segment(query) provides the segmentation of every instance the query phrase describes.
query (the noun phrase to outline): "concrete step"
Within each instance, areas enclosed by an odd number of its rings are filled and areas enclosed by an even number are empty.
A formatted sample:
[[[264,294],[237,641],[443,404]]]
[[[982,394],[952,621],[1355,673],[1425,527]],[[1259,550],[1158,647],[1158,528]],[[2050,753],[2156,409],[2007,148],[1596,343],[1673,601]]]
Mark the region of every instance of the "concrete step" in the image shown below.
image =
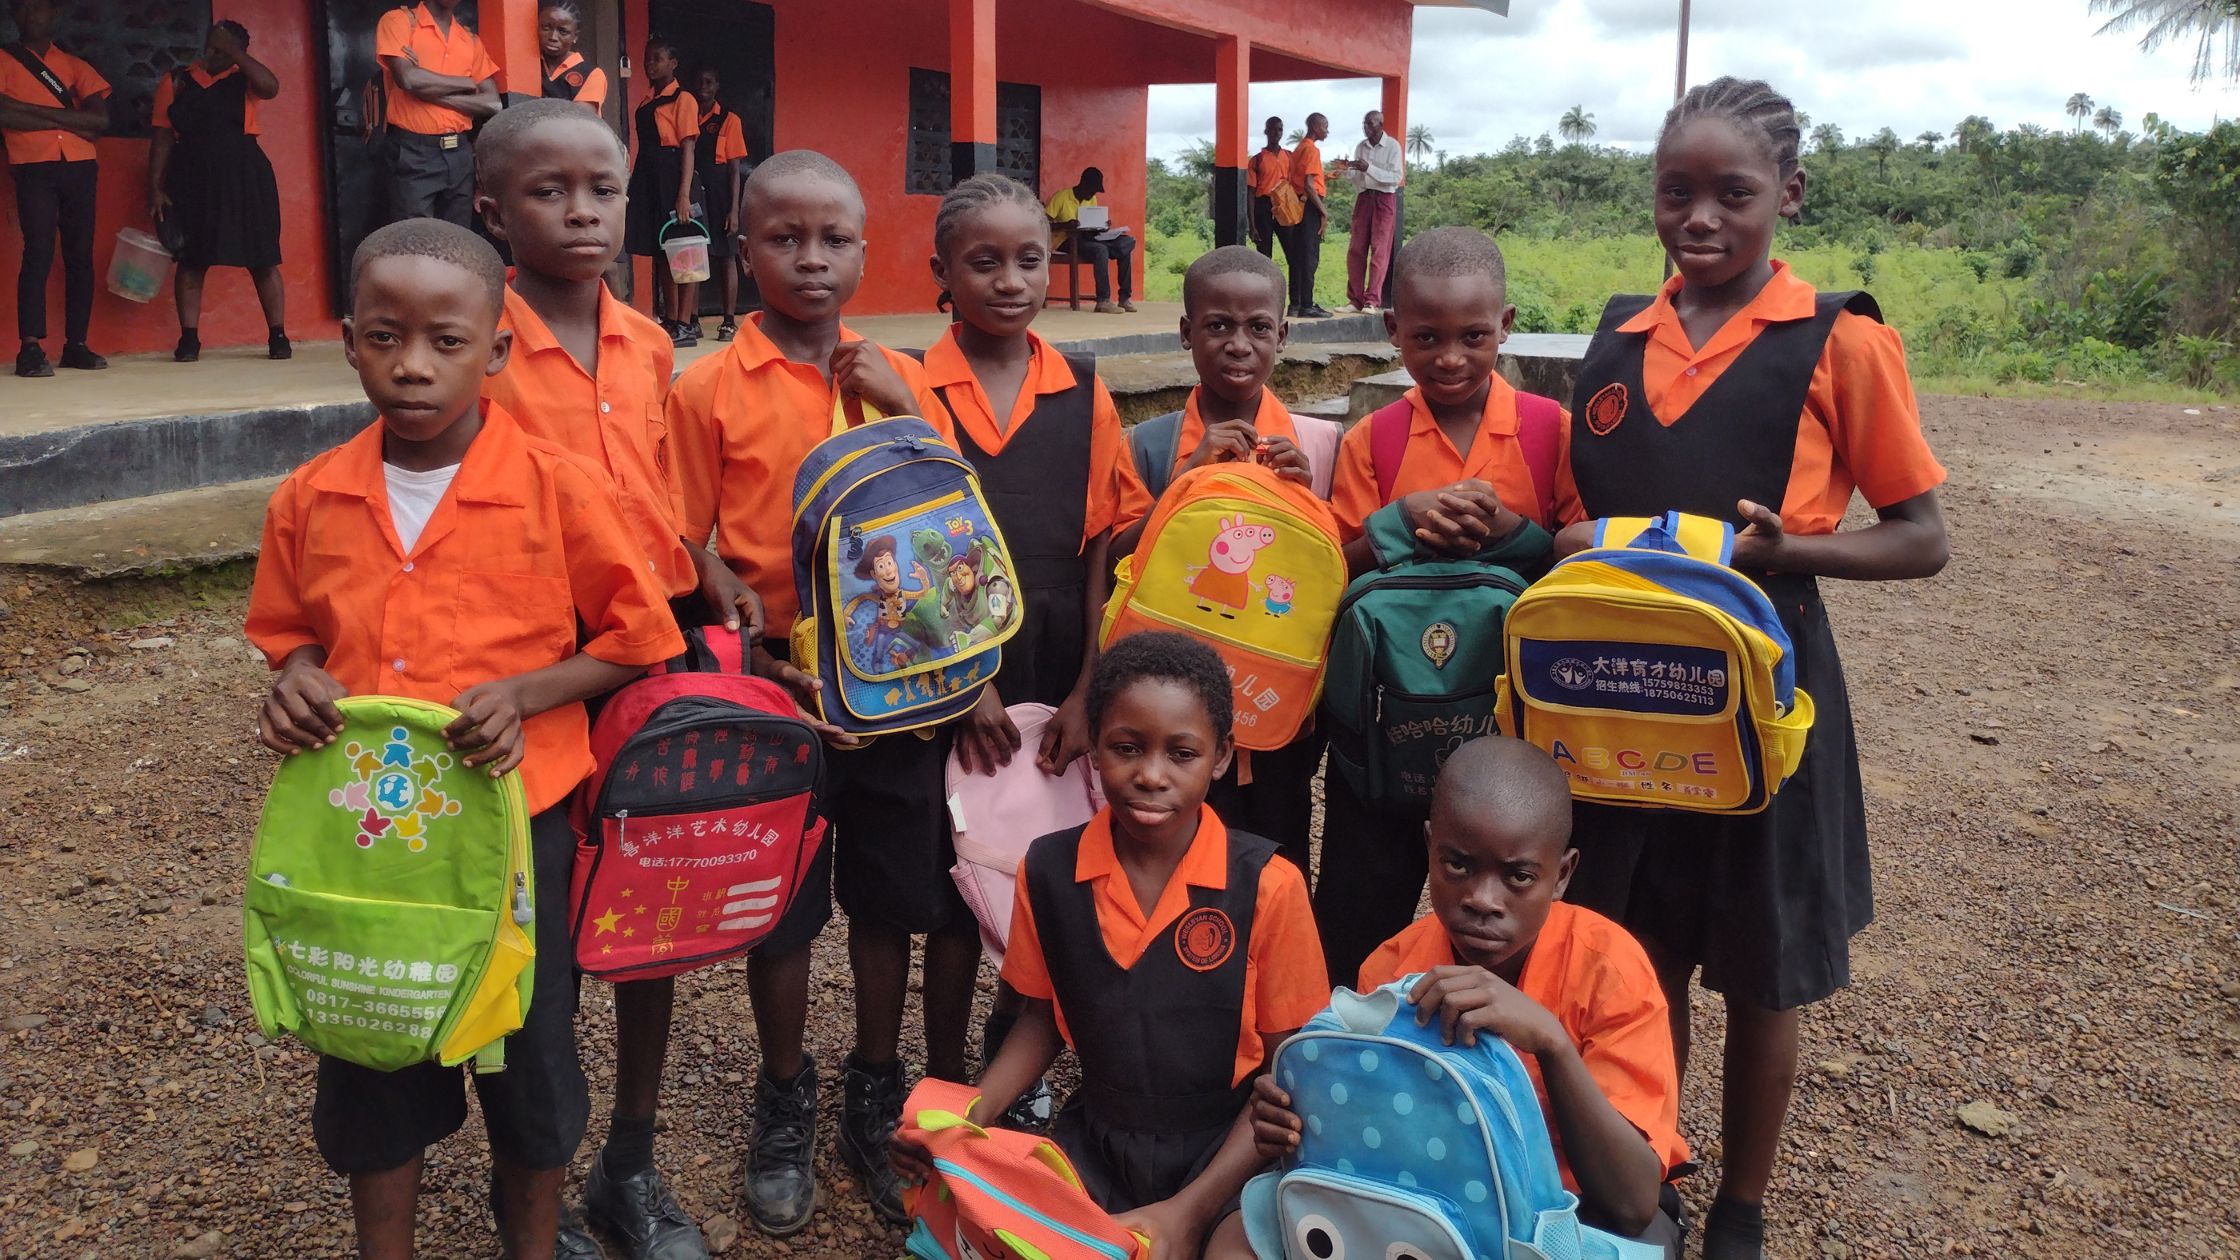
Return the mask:
[[[1550,397],[1569,408],[1577,382],[1579,365],[1591,337],[1584,335],[1558,334],[1515,334],[1503,346],[1498,365],[1503,377],[1518,389]],[[1346,421],[1349,425],[1403,396],[1414,383],[1405,371],[1392,371],[1356,379],[1352,384]]]
[[[0,518],[0,564],[58,571],[81,580],[150,576],[227,564],[257,555],[265,506],[280,477],[263,478],[112,502]]]

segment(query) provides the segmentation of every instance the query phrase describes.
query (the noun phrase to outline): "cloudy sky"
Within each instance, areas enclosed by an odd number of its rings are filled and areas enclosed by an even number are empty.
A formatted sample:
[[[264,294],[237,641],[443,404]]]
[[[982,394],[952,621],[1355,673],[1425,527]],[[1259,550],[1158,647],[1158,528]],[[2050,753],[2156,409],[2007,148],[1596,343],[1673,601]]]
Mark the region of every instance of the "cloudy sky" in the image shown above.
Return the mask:
[[[2193,129],[2240,114],[2240,89],[2196,91],[2187,85],[2193,46],[2140,52],[2135,36],[2094,34],[2103,20],[2083,0],[1695,0],[1690,60],[1691,84],[1730,74],[1765,78],[1794,97],[1815,123],[1834,122],[1855,138],[1888,125],[1908,140],[1927,130],[1945,133],[1969,113],[1982,113],[2003,128],[2026,122],[2066,128],[2066,98],[2079,90],[2120,111],[2132,130],[2148,111]],[[1438,148],[1457,154],[1498,149],[1513,136],[1552,133],[1563,110],[1580,103],[1596,118],[1596,143],[1646,147],[1671,101],[1678,0],[1513,0],[1507,19],[1472,9],[1423,8],[1416,12],[1409,123],[1430,126]],[[1317,109],[1333,119],[1332,149],[1358,141],[1358,117],[1380,102],[1374,79],[1254,85],[1252,117],[1280,114],[1291,127]],[[1149,115],[1150,153],[1169,157],[1211,134],[1211,86],[1152,89]]]

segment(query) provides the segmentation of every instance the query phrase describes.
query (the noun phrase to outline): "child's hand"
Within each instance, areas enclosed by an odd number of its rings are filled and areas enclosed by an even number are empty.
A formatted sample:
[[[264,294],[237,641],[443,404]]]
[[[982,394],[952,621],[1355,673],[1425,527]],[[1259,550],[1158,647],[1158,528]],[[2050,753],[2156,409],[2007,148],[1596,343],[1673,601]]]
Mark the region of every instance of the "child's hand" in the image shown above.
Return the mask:
[[[1250,459],[1260,440],[1252,424],[1245,420],[1228,420],[1208,427],[1203,437],[1180,471],[1186,472],[1220,460]]]
[[[473,686],[454,699],[452,706],[462,715],[444,729],[447,744],[455,751],[463,753],[462,765],[470,767],[490,766],[491,777],[497,778],[518,767],[524,757],[523,705],[514,679],[500,679]]]
[[[1312,485],[1312,471],[1310,463],[1305,455],[1291,439],[1278,435],[1270,435],[1258,440],[1254,454],[1256,462],[1301,485]]]
[[[160,187],[152,187],[149,196],[148,209],[150,218],[159,223],[166,218],[173,201],[166,190]],[[213,28],[214,31],[223,28]]]
[[[1149,1260],[1187,1260],[1198,1255],[1204,1227],[1171,1198],[1115,1216],[1114,1224],[1145,1236],[1150,1241]]]
[[[1599,522],[1591,519],[1574,523],[1565,527],[1555,535],[1551,558],[1561,559],[1581,551],[1593,548],[1595,544],[1595,535]]]
[[[1300,1140],[1301,1120],[1291,1108],[1291,1098],[1268,1075],[1264,1074],[1255,1079],[1250,1106],[1252,1129],[1256,1151],[1263,1161],[1273,1161],[1296,1151]]]
[[[348,695],[348,691],[321,666],[299,661],[286,666],[276,677],[259,715],[258,739],[266,747],[283,755],[315,749],[330,744],[345,727],[343,716],[334,702]]]
[[[1779,562],[1786,536],[1782,519],[1775,511],[1759,503],[1745,499],[1737,502],[1737,513],[1748,523],[1735,537],[1731,559],[1734,566],[1741,568],[1775,569],[1781,567]]]
[[[736,236],[738,231],[737,224],[738,218],[736,206],[726,213],[723,225],[723,230],[727,236]]]
[[[1475,966],[1447,965],[1429,971],[1410,992],[1419,1028],[1438,1020],[1444,1041],[1475,1047],[1480,1030],[1500,1036],[1519,1052],[1538,1056],[1570,1041],[1567,1033],[1551,1013],[1495,974]]]
[[[710,610],[724,620],[725,628],[739,631],[743,642],[750,644],[759,643],[764,633],[764,609],[758,595],[725,564],[704,549],[694,549],[700,581],[699,591]]]
[[[961,768],[968,774],[992,775],[1001,767],[1007,766],[1022,744],[1020,733],[1006,711],[996,690],[990,686],[984,688],[974,707],[957,726],[956,751]]]
[[[1441,555],[1463,558],[1474,556],[1488,541],[1501,536],[1501,518],[1504,511],[1488,483],[1471,478],[1437,490],[1415,492],[1400,499],[1403,517],[1417,541]]]
[[[1093,741],[1086,715],[1086,698],[1084,693],[1076,690],[1060,705],[1045,728],[1037,758],[1037,766],[1046,774],[1054,777],[1061,774],[1079,757],[1088,752]]]
[[[917,1143],[897,1133],[889,1140],[889,1158],[891,1166],[910,1185],[924,1185],[937,1173],[930,1153]]]
[[[827,744],[837,748],[850,749],[862,747],[862,739],[839,729],[816,716],[820,701],[820,683],[814,675],[777,658],[757,642],[751,649],[750,672],[778,684],[789,692],[796,702],[798,718],[808,724]]]
[[[844,398],[873,406],[886,416],[916,415],[920,408],[917,399],[878,346],[866,340],[843,340],[834,349],[829,364],[833,385]]]
[[[674,213],[677,223],[682,224],[694,222],[693,206],[688,189],[680,192],[674,207]]]

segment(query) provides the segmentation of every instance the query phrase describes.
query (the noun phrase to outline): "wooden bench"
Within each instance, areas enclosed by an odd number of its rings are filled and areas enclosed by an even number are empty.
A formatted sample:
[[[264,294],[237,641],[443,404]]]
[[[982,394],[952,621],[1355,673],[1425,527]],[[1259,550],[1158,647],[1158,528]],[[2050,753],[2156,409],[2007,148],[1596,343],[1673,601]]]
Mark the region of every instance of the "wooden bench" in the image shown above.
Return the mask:
[[[1078,310],[1081,304],[1081,289],[1080,270],[1090,264],[1086,260],[1079,258],[1070,250],[1070,238],[1068,245],[1054,248],[1047,257],[1047,264],[1054,274],[1062,266],[1067,276],[1067,291],[1065,297],[1070,309]],[[1046,295],[1046,306],[1061,299],[1053,283]]]

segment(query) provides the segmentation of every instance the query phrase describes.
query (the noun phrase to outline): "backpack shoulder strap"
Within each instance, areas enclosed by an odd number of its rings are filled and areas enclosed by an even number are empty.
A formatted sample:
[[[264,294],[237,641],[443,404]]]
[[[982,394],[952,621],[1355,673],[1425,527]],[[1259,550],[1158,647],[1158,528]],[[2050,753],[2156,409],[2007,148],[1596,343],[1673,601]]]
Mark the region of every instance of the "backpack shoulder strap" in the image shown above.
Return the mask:
[[[1412,425],[1412,407],[1404,397],[1374,412],[1369,419],[1371,465],[1376,479],[1380,505],[1391,502]]]
[[[1520,447],[1538,497],[1543,520],[1553,521],[1562,423],[1560,405],[1552,398],[1520,391],[1517,396]]]
[[[77,108],[78,103],[75,97],[50,67],[18,40],[6,45],[4,51],[23,66],[56,100],[61,107],[67,109]]]
[[[1173,478],[1173,468],[1178,451],[1182,412],[1174,411],[1140,422],[1129,430],[1130,451],[1139,475],[1154,502],[1161,497]]]
[[[1822,292],[1817,299],[1820,312],[1848,312],[1879,322],[1885,322],[1877,299],[1863,291]]]

